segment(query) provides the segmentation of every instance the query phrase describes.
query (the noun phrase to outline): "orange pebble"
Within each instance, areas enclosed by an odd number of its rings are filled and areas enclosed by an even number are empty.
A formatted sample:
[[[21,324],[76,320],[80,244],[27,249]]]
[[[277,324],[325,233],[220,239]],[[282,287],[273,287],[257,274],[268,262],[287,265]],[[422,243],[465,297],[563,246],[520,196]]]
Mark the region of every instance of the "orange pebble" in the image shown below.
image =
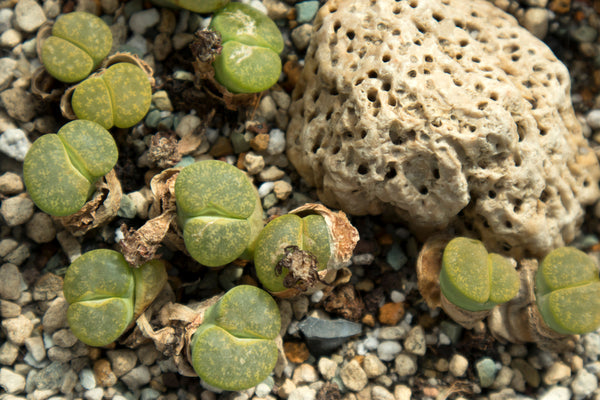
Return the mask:
[[[386,325],[394,325],[398,324],[405,314],[405,310],[404,303],[398,302],[399,303],[391,302],[385,304],[379,309],[379,313],[378,318],[380,323]]]
[[[310,353],[305,343],[301,342],[284,342],[284,351],[288,360],[294,363],[302,363],[308,359],[310,355]]]

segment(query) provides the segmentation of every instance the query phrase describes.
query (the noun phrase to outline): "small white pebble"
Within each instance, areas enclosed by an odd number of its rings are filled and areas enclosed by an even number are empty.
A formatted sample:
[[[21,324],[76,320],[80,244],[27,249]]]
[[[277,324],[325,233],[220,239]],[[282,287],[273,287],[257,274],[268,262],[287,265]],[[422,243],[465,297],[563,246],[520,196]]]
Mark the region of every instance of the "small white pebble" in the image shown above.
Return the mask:
[[[264,198],[267,195],[273,191],[274,186],[274,182],[270,181],[268,181],[261,184],[258,189],[258,193],[260,198]]]
[[[587,114],[586,119],[588,125],[593,129],[599,129],[600,127],[600,109],[593,109]]]
[[[390,297],[392,301],[393,302],[397,303],[404,302],[406,298],[405,294],[401,292],[394,290],[390,293]]]
[[[324,295],[323,291],[319,290],[320,291],[317,291],[311,295],[311,302],[316,303],[318,303],[322,299]]]

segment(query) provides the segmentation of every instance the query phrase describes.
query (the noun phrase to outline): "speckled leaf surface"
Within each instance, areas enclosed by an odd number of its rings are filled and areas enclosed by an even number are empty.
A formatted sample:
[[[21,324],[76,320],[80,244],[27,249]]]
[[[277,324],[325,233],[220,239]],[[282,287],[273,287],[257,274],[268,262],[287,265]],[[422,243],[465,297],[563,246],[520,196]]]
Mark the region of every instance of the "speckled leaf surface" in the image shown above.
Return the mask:
[[[222,38],[222,42],[236,41],[251,46],[257,46],[270,49],[278,54],[283,50],[283,39],[278,27],[269,17],[260,11],[248,5],[236,2],[229,4],[216,13],[211,21],[210,28],[220,33]]]
[[[102,60],[109,52],[112,46],[112,34],[107,24],[95,15],[89,13],[76,11],[62,16],[58,18],[52,29],[52,34],[57,37],[67,40],[83,50],[93,59],[94,66],[99,64]]]
[[[158,5],[165,7],[177,7],[181,8],[197,13],[206,13],[211,12],[217,10],[227,4],[230,0],[152,0],[152,2]]]
[[[58,134],[75,164],[85,169],[85,173],[94,180],[108,173],[114,166],[118,159],[118,149],[112,135],[100,125],[91,121],[83,120],[75,120],[63,126],[59,131]]]
[[[232,289],[223,296],[219,302],[209,309],[203,323],[194,334],[191,342],[192,364],[200,377],[208,384],[226,390],[242,390],[252,387],[264,380],[274,368],[278,355],[275,339],[279,331],[281,322],[278,308],[274,300],[265,292],[253,286],[241,285]]]
[[[167,280],[165,262],[160,260],[152,260],[133,270],[120,252],[108,249],[98,249],[86,253],[74,261],[69,267],[65,276],[63,290],[65,298],[70,305],[67,311],[67,317],[70,328],[81,341],[92,346],[103,346],[111,343],[119,337],[129,325],[154,299],[162,289]]]
[[[514,298],[518,293],[520,285],[520,279],[512,263],[506,258],[494,253],[490,253],[488,256],[488,261],[490,264],[490,273],[491,273],[489,302],[492,304],[498,304],[506,302]]]
[[[244,254],[251,251],[262,224],[262,207],[255,188],[242,171],[224,162],[212,160],[195,163],[186,167],[180,172],[175,184],[175,191],[179,221],[183,229],[185,246],[195,260],[207,266],[220,266],[232,261]]]
[[[554,250],[547,255],[541,262],[536,278],[536,289],[538,293],[545,294],[558,289],[580,285],[598,279],[598,267],[595,261],[589,256],[583,252],[573,247],[562,247]]]
[[[127,128],[133,126],[145,116],[149,109],[151,101],[152,91],[149,79],[144,71],[136,65],[129,63],[118,63],[108,68],[103,75],[103,78],[109,91],[113,110],[114,125],[120,128]]]
[[[72,107],[75,114],[78,118],[85,120],[93,121],[99,124],[106,129],[110,128],[114,125],[113,114],[113,107],[112,100],[107,87],[104,81],[101,77],[91,77],[80,83],[76,88],[73,93],[71,100]]]
[[[466,238],[456,238],[449,242],[444,251],[442,259],[442,269],[440,275],[440,285],[443,293],[451,302],[463,308],[474,311],[480,308],[480,304],[487,302],[490,294],[490,274],[487,257],[488,253],[481,242]]]
[[[277,337],[280,327],[280,320],[279,311],[276,303],[272,297],[266,292],[256,287],[247,285],[242,285],[231,289],[210,311],[210,315],[206,319],[228,331],[230,333],[239,338],[251,338],[274,339]]]
[[[594,331],[600,327],[600,281],[586,284],[579,286],[560,289],[551,293],[542,296],[537,300],[539,309],[545,322],[554,330],[560,333],[567,334],[582,334]]]
[[[47,134],[37,139],[30,148],[25,158],[23,166],[23,176],[26,188],[33,202],[43,211],[51,215],[62,216],[73,214],[81,208],[85,203],[92,187],[91,182],[74,167],[64,146],[57,134]]]
[[[177,178],[175,188],[178,210],[183,216],[190,217],[218,215],[233,218],[244,219],[251,215],[256,205],[253,185],[242,171],[233,166],[221,161],[215,161],[209,160],[195,163],[182,169]]]
[[[92,14],[81,12],[73,12],[59,16],[52,29],[52,35],[44,40],[41,51],[41,57],[44,65],[49,74],[61,81],[69,83],[80,81],[89,75],[108,54],[112,45],[112,34],[109,27],[99,18]]]
[[[133,311],[132,300],[129,298],[107,298],[103,299],[79,302],[70,305],[67,311],[67,320],[74,335],[83,342],[91,346],[104,346],[109,344],[116,340],[123,332],[129,324],[133,316]]]
[[[273,292],[286,290],[283,281],[288,272],[288,268],[282,268],[281,274],[275,274],[275,267],[285,254],[285,249],[289,246],[296,246],[301,250],[308,251],[317,258],[318,269],[326,268],[331,252],[329,233],[323,217],[316,215],[302,218],[294,214],[287,214],[270,221],[260,233],[257,241],[254,260],[257,275],[264,287]]]
[[[130,267],[121,254],[115,251],[106,249],[98,249],[84,254],[73,262],[68,269],[64,279],[64,291],[66,302],[73,303],[82,301],[103,299],[113,297],[132,297],[134,289],[134,278]]]
[[[62,82],[71,83],[80,81],[87,77],[94,67],[94,60],[84,51],[70,42],[60,38],[51,36],[47,38],[42,46],[41,55],[44,65],[49,74]]]
[[[142,264],[139,268],[132,268],[135,283],[134,302],[134,316],[140,315],[157,296],[160,292],[166,283],[168,278],[166,270],[166,261],[155,259]]]
[[[221,55],[216,58],[214,63],[215,75],[216,79],[233,92],[238,93],[248,93],[259,92],[268,89],[277,82],[281,71],[281,60],[277,53],[268,48],[247,45],[237,41],[229,41],[224,44]]]
[[[536,277],[536,299],[539,310],[545,322],[554,330],[563,334],[581,334],[593,331],[600,327],[600,284],[599,269],[594,259],[578,249],[571,247],[562,247],[554,250],[545,257],[538,270]]]
[[[23,168],[24,180],[29,194],[38,207],[50,215],[63,216],[73,214],[84,205],[94,188],[93,184],[95,180],[109,172],[115,166],[118,156],[118,149],[110,133],[97,124],[89,121],[76,120],[68,123],[61,128],[57,134],[48,134],[41,137],[36,140],[26,155]]]
[[[103,74],[89,78],[78,85],[73,94],[71,102],[74,111],[78,118],[90,120],[98,123],[107,129],[116,126],[120,128],[127,128],[136,124],[145,116],[149,109],[151,101],[152,91],[149,79],[143,70],[134,64],[123,62],[111,66]]]

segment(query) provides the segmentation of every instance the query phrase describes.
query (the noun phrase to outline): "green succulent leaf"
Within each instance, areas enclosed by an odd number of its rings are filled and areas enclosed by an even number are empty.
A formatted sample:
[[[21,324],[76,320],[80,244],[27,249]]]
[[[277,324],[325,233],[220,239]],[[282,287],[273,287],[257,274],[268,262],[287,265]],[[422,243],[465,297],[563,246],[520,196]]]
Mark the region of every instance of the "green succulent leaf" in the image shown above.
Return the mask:
[[[285,254],[285,249],[291,246],[296,246],[301,250],[309,252],[316,257],[319,270],[325,269],[331,256],[331,242],[327,225],[323,217],[314,213],[303,217],[293,214],[287,214],[271,220],[260,233],[256,244],[254,260],[257,276],[264,287],[273,292],[278,292],[288,289],[284,286],[283,281],[288,272],[287,268],[283,267],[280,274],[276,272],[276,267]]]
[[[578,249],[571,247],[561,247],[550,252],[542,261],[536,275],[536,299],[539,311],[547,325],[554,330],[563,334],[583,334],[596,330],[600,325],[600,284],[599,269],[594,259]]]
[[[130,63],[122,62],[110,66],[103,74],[86,79],[77,86],[72,96],[71,103],[74,111],[78,118],[94,121],[108,129],[114,125],[120,128],[128,128],[139,122],[148,112],[151,102],[152,91],[149,79],[144,71],[139,67]]]
[[[192,257],[204,265],[214,267],[226,264],[240,257],[250,256],[254,248],[254,243],[263,224],[262,217],[262,208],[257,191],[244,173],[233,166],[221,161],[208,160],[195,163],[184,168],[180,171],[175,184],[175,191],[179,221],[182,227],[186,248]]]
[[[266,90],[275,84],[278,79],[282,69],[281,62],[279,55],[270,49],[256,46],[251,46],[235,41],[231,41],[224,44],[221,53],[214,61],[215,78],[229,90],[235,93],[254,93]]]
[[[442,258],[442,268],[440,274],[440,286],[443,294],[452,303],[464,309],[471,311],[478,311],[491,309],[496,305],[510,300],[517,295],[520,283],[518,274],[509,260],[495,253],[489,254],[481,242],[473,239],[459,237],[450,241],[444,250]]]
[[[204,322],[193,335],[191,343],[192,365],[202,380],[210,385],[226,390],[239,391],[255,386],[266,378],[274,368],[278,355],[275,339],[280,329],[281,321],[277,304],[266,292],[253,286],[241,285],[230,290],[213,306],[206,312]]]
[[[217,56],[213,65],[215,69],[215,78],[229,90],[235,93],[253,93],[266,90],[276,83],[281,72],[281,61],[279,56],[284,46],[282,35],[273,21],[264,14],[253,7],[240,3],[230,3],[215,14],[211,22],[210,28],[220,33],[223,46],[221,54]]]
[[[167,7],[176,7],[181,8],[197,13],[207,13],[212,12],[221,8],[227,4],[230,0],[152,0],[152,2],[160,6]]]
[[[107,249],[98,249],[86,253],[74,261],[69,267],[65,276],[63,290],[65,298],[70,305],[67,311],[67,320],[72,331],[78,339],[91,346],[106,346],[121,336],[134,319],[150,304],[163,287],[167,279],[165,265],[162,261],[154,260],[144,264],[138,269],[133,270],[120,253]]]
[[[94,182],[113,168],[118,158],[118,152],[116,144],[111,134],[99,125],[91,121],[75,120],[64,125],[57,134],[51,134],[43,135],[35,141],[29,150],[25,158],[23,168],[23,176],[28,193],[34,202],[42,211],[55,216],[65,216],[77,212],[85,203],[94,190]]]
[[[112,46],[112,35],[109,27],[99,18],[92,14],[81,12],[73,12],[59,16],[52,29],[52,35],[45,40],[42,46],[41,53],[42,61],[47,71],[58,80],[69,83],[80,81],[90,74],[108,54]]]

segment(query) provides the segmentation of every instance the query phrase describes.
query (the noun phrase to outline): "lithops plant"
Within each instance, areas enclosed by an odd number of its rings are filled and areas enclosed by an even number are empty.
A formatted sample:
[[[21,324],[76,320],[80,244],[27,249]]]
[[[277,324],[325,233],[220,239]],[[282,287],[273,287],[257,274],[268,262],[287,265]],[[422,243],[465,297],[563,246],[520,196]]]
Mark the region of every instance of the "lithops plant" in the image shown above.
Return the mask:
[[[520,282],[519,277],[514,265],[509,259],[494,253],[488,253],[481,241],[462,237],[458,237],[451,240],[444,249],[442,260],[442,267],[439,279],[442,293],[450,302],[459,307],[469,311],[479,311],[488,310],[499,304],[509,301],[518,294]]]
[[[112,45],[112,34],[107,24],[95,15],[84,12],[72,12],[63,15],[58,18],[52,28],[52,34],[43,41],[40,51],[42,62],[49,74],[61,81],[68,83],[77,82],[87,77],[100,63],[108,54]]]
[[[581,334],[593,331],[600,327],[600,286],[599,269],[595,260],[583,252],[573,247],[561,247],[550,252],[542,261],[536,275],[536,303],[544,321],[551,329],[562,334]]]
[[[120,62],[110,66],[105,70],[89,78],[77,85],[72,95],[71,104],[77,118],[95,121],[107,129],[113,126],[120,128],[128,128],[139,122],[148,112],[151,102],[152,90],[149,77],[139,66],[128,62]]]
[[[269,88],[277,82],[282,69],[279,53],[283,50],[283,38],[278,28],[272,20],[266,15],[252,7],[241,3],[230,3],[214,15],[209,28],[220,33],[222,40],[222,50],[213,63],[216,80],[230,91],[234,93],[253,93],[260,92]]]
[[[121,336],[125,331],[156,297],[167,281],[166,264],[163,260],[152,260],[135,269],[130,267],[121,254],[113,250],[105,249],[98,249],[86,253],[74,261],[69,267],[65,276],[63,291],[69,306],[67,313],[67,321],[72,331],[79,340],[91,346],[106,346]]]
[[[273,298],[263,290],[250,285],[239,285],[230,290],[214,305],[208,309],[204,315],[204,321],[193,335],[190,346],[191,350],[191,363],[198,376],[210,385],[226,390],[243,390],[255,386],[266,378],[274,368],[278,357],[278,352],[275,340],[280,330],[281,320],[278,307]]]
[[[175,183],[175,193],[179,226],[182,230],[186,249],[194,259],[205,266],[214,267],[224,265],[238,258],[251,259],[256,239],[263,226],[263,214],[261,202],[256,189],[246,175],[239,169],[222,161],[206,160],[189,165],[181,170]]]
[[[160,6],[167,7],[172,7],[181,8],[197,13],[207,13],[215,11],[221,8],[227,4],[230,0],[152,0],[152,2]]]
[[[55,134],[47,134],[40,137],[33,143],[24,160],[23,171],[24,182],[31,198],[42,211],[55,216],[65,216],[75,213],[83,206],[94,191],[94,183],[112,169],[118,160],[118,151],[115,141],[108,131],[95,122],[83,120],[75,120],[66,124]]]
[[[349,259],[358,240],[358,233],[341,212],[335,213],[320,205],[309,204],[270,221],[260,233],[256,245],[254,260],[257,276],[265,288],[274,293],[285,293],[288,289],[292,289],[292,293],[304,292],[318,284],[326,275],[319,272],[327,269],[336,270],[343,266]]]

